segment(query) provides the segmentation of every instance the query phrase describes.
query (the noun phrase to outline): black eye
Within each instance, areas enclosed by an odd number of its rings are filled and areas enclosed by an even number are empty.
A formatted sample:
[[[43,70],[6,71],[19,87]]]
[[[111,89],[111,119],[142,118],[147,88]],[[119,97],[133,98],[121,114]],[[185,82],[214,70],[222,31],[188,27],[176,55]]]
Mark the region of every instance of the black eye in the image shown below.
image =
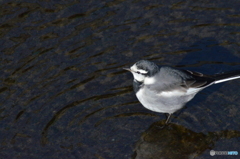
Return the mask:
[[[136,73],[141,74],[138,70]]]

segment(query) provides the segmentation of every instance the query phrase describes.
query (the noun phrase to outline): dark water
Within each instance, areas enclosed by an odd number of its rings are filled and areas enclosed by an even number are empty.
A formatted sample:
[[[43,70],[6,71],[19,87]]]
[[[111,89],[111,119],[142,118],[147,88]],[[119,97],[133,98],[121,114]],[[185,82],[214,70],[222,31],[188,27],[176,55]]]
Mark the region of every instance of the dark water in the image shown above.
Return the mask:
[[[0,57],[1,63],[0,84],[0,158],[96,158],[100,159],[147,158],[204,158],[212,158],[209,153],[211,149],[218,151],[240,151],[239,145],[240,139],[240,81],[238,80],[210,87],[200,93],[181,111],[173,116],[172,123],[168,128],[160,130],[155,127],[165,119],[163,114],[157,114],[143,108],[136,98],[132,90],[132,76],[121,68],[129,66],[141,59],[148,59],[154,61],[160,65],[169,65],[199,71],[207,74],[220,73],[226,71],[240,69],[240,4],[239,0],[225,1],[178,1],[174,0],[162,1],[149,0],[145,1],[134,0],[96,1],[72,0],[64,1],[38,0],[40,1],[28,0],[18,1],[2,0],[0,7]],[[217,156],[222,159],[227,156]]]

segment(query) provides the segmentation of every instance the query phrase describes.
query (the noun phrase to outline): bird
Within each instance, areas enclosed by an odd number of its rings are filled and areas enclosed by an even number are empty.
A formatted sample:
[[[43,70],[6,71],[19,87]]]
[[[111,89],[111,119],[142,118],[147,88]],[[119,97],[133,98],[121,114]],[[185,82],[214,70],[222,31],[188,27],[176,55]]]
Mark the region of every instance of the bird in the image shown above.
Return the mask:
[[[170,66],[158,66],[153,62],[146,60],[140,60],[134,64],[129,68],[122,68],[131,72],[134,78],[133,83],[133,88],[137,98],[144,107],[152,111],[160,113],[164,113],[167,115],[166,118],[165,125],[169,123],[170,118],[172,114],[184,107],[186,103],[193,99],[196,94],[203,89],[212,85],[240,78],[240,70],[233,71],[219,74],[212,75],[208,75],[193,71],[175,68]]]

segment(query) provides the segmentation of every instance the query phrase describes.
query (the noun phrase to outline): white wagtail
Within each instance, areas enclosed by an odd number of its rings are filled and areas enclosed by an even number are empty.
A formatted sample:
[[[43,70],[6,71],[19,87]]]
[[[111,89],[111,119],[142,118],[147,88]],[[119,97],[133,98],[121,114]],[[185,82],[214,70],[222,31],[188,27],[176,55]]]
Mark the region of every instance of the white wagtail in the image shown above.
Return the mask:
[[[144,107],[155,112],[166,113],[168,114],[165,124],[167,124],[172,114],[183,107],[186,103],[192,99],[198,92],[207,87],[213,84],[217,84],[223,82],[235,79],[240,78],[240,71],[229,72],[229,73],[218,74],[211,76],[200,73],[187,70],[178,69],[171,67],[165,66],[159,67],[154,63],[146,60],[142,60],[135,63],[132,67],[123,69],[130,71],[133,74],[134,78],[133,84],[134,90],[138,99]]]

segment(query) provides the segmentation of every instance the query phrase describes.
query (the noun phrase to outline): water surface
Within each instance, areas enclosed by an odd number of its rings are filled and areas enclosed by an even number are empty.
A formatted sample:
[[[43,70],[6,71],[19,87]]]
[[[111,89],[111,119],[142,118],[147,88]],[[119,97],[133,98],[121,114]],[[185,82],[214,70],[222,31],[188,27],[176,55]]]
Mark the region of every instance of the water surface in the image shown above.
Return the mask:
[[[132,90],[132,76],[121,68],[130,66],[140,59],[149,59],[160,65],[167,65],[199,71],[207,74],[220,73],[226,71],[240,69],[240,35],[240,14],[238,1],[178,1],[174,0],[166,1],[141,1],[137,0],[95,1],[74,0],[62,1],[29,0],[20,1],[2,0],[0,7],[0,54],[1,66],[0,81],[0,158],[112,158],[119,159],[140,156],[139,152],[145,152],[149,149],[138,149],[138,143],[152,141],[152,139],[142,139],[146,132],[152,132],[155,123],[165,119],[164,115],[146,110],[137,100]],[[178,150],[178,156],[191,154],[194,158],[212,158],[209,154],[211,149],[225,151],[230,150],[240,152],[239,145],[239,104],[240,80],[230,82],[210,87],[200,93],[181,111],[175,114],[172,119],[173,129],[181,134],[185,132],[192,134],[194,138],[185,134],[183,145],[188,144],[199,144],[198,137],[205,141],[200,147],[196,147],[186,154]],[[166,142],[171,142],[175,134],[168,133]],[[153,130],[155,135],[167,130]],[[171,151],[167,146],[160,149]]]

